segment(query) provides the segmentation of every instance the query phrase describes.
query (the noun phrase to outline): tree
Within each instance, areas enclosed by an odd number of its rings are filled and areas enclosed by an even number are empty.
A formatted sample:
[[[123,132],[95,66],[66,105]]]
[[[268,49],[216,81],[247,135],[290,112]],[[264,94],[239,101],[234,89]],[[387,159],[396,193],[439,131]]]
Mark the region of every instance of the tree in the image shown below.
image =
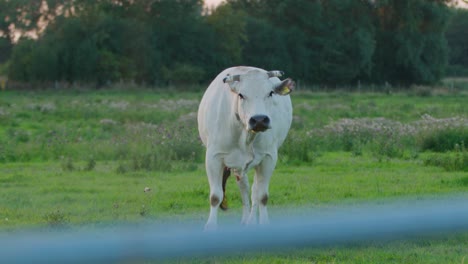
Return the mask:
[[[152,32],[151,45],[153,49],[157,50],[160,55],[160,65],[157,70],[159,79],[155,80],[157,82],[172,82],[177,80],[170,80],[161,77],[173,76],[170,78],[177,78],[176,74],[167,74],[172,71],[180,71],[181,64],[184,70],[191,69],[195,70],[204,80],[206,72],[211,72],[215,54],[211,53],[214,49],[215,41],[213,31],[209,29],[205,21],[201,15],[203,8],[203,3],[199,0],[160,0],[151,2],[148,15],[149,19],[148,22]],[[208,68],[208,71],[204,70]]]
[[[209,13],[203,13],[203,0],[46,0],[34,1],[30,0],[0,1],[0,50],[5,52],[0,58],[0,62],[7,60],[10,47],[14,28],[24,32],[37,32],[37,41],[22,39],[13,47],[10,74],[10,78],[25,81],[60,81],[104,84],[121,80],[155,84],[207,82],[222,69],[233,65],[246,64],[269,69],[280,69],[306,83],[333,85],[351,84],[360,81],[408,85],[414,83],[434,83],[443,76],[448,56],[448,50],[445,33],[450,13],[446,4],[452,0],[231,0]],[[454,63],[465,63],[465,40],[459,37],[465,26],[452,22],[452,31],[446,34],[454,45],[451,55]]]
[[[9,38],[5,37],[0,37],[0,64],[4,63],[9,59],[13,46]]]
[[[457,10],[452,10],[453,14],[449,24],[445,35],[447,39],[450,48],[449,55],[449,63],[452,69],[452,74],[457,74],[457,68],[460,75],[463,72],[468,73],[468,38],[466,37],[468,30],[468,10],[460,9],[455,9]]]
[[[246,24],[247,14],[242,10],[234,10],[231,5],[226,3],[219,6],[208,16],[206,16],[206,21],[208,25],[214,32],[215,48],[212,52],[216,53],[216,68],[224,68],[230,65],[236,65],[242,62],[243,47],[242,44],[247,40],[246,29]]]
[[[434,83],[442,77],[447,63],[448,49],[444,34],[449,16],[448,8],[443,1],[436,1],[416,0],[412,1],[398,0],[382,0],[376,2],[375,9],[377,29],[377,45],[374,61],[375,65],[373,73],[373,82],[387,82],[405,85],[416,83]]]
[[[246,49],[245,59],[254,62],[258,65],[278,66],[305,81],[329,84],[336,84],[349,83],[363,75],[369,75],[375,45],[374,38],[374,28],[370,6],[366,1],[336,0],[323,1],[299,0],[260,0],[256,1],[242,0],[232,0],[228,2],[234,7],[248,10],[252,18],[247,26],[248,38],[246,42]],[[250,57],[256,53],[258,58]]]
[[[17,38],[28,35],[35,37],[39,36],[47,26],[49,22],[53,21],[58,16],[66,14],[68,15],[74,8],[76,0],[0,0],[0,34],[8,37],[13,43]]]
[[[29,39],[23,39],[18,42],[12,52],[11,57],[12,62],[9,67],[8,76],[9,74],[9,79],[14,80],[26,82],[32,81],[30,65],[31,65],[32,56],[32,52],[34,48],[34,41]]]
[[[247,17],[247,25],[246,29],[247,37],[243,45],[243,63],[247,65],[251,65],[270,70],[278,69],[291,73],[291,62],[288,53],[286,35],[284,31],[276,29],[273,25],[262,19],[258,19],[251,17]]]
[[[124,13],[121,9],[129,7],[117,5],[110,1],[102,1],[92,5],[86,1],[79,1],[76,6],[76,10],[73,16],[58,16],[49,25],[44,33],[35,43],[34,47],[30,50],[24,50],[23,57],[29,57],[30,63],[22,66],[28,69],[28,78],[23,74],[16,74],[12,72],[11,76],[23,76],[21,80],[53,81],[58,80],[72,82],[96,83],[100,85],[119,80],[142,80],[150,77],[151,67],[155,57],[150,45],[150,32],[143,22],[134,18],[118,17]],[[16,61],[12,61],[12,71],[20,70]],[[127,41],[131,38],[135,41]]]
[[[310,40],[315,46],[319,63],[317,73],[319,77],[317,80],[322,83],[333,84],[342,84],[351,83],[360,78],[370,75],[375,47],[375,37],[374,28],[371,15],[372,10],[366,1],[344,0],[331,0],[329,1],[321,1],[321,18],[324,22],[320,24],[318,31]]]

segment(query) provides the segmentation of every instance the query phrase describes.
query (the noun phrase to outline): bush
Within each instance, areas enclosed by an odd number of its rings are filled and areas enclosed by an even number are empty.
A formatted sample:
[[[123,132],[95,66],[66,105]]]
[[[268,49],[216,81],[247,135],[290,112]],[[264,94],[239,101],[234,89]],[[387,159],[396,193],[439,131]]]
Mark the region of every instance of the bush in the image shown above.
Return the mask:
[[[444,152],[448,151],[453,150],[455,146],[463,143],[464,142],[468,142],[468,128],[458,127],[460,128],[450,128],[438,130],[428,131],[421,136],[421,149],[424,151],[430,150],[428,151]]]
[[[135,171],[141,170],[156,171],[171,171],[172,169],[171,162],[172,158],[170,153],[162,153],[160,150],[155,153],[148,153],[139,155],[135,155],[132,160],[131,169]]]
[[[124,140],[123,144],[117,146],[118,149],[122,149],[125,155],[118,158],[124,160],[131,160],[129,165],[120,164],[117,170],[121,173],[129,171],[145,170],[156,171],[169,171],[175,169],[193,169],[193,163],[204,161],[203,160],[204,147],[202,145],[195,128],[195,117],[190,115],[188,118],[183,116],[173,125],[154,125],[143,123],[130,126],[127,129],[127,137],[134,140]],[[179,164],[181,161],[184,165]]]
[[[468,152],[465,147],[464,143],[455,145],[454,151],[449,153],[437,153],[430,156],[423,161],[426,166],[436,166],[441,167],[448,171],[468,171]]]
[[[279,160],[285,162],[303,162],[312,163],[316,156],[316,151],[314,151],[317,147],[312,137],[311,137],[302,131],[291,130],[283,145],[279,150]]]
[[[69,222],[69,219],[65,213],[60,210],[55,210],[57,211],[50,212],[45,214],[43,217],[45,221],[50,227],[55,228],[63,228],[67,226]]]
[[[25,39],[20,39],[14,48],[11,56],[10,63],[8,70],[8,76],[10,80],[14,80],[28,82],[32,79],[30,66],[32,58],[32,52],[34,48],[35,43],[33,40]]]
[[[75,166],[73,162],[72,158],[68,157],[61,157],[61,167],[63,171],[73,171],[75,170]]]
[[[94,158],[92,157],[90,157],[87,162],[85,167],[84,168],[85,171],[91,171],[95,168],[96,164],[96,162]]]
[[[422,116],[422,119],[406,124],[384,118],[356,118],[352,119],[346,118],[340,119],[321,128],[311,130],[306,133],[298,134],[290,133],[291,138],[286,141],[292,143],[297,149],[287,149],[291,146],[286,147],[284,152],[295,155],[300,160],[306,161],[305,154],[312,149],[323,151],[346,151],[351,152],[355,155],[361,155],[366,150],[380,159],[384,157],[393,158],[402,158],[407,151],[413,152],[416,151],[434,151],[441,152],[453,150],[454,146],[463,142],[468,142],[468,132],[467,119],[458,117],[437,119],[426,114]],[[299,138],[293,139],[299,135]]]
[[[385,158],[399,158],[403,157],[405,150],[403,142],[401,135],[383,134],[375,137],[369,145],[370,151],[373,156],[379,159],[379,161]]]
[[[349,151],[356,155],[361,155],[363,150],[367,149],[374,155],[380,158],[384,157],[401,157],[403,153],[402,146],[410,132],[410,126],[394,121],[383,118],[360,118],[358,119],[341,119],[326,126],[314,132],[317,136],[322,138],[329,143],[322,145],[328,150],[337,150]]]
[[[172,84],[180,85],[198,83],[204,79],[205,72],[202,68],[188,64],[177,64],[171,69],[164,67],[162,70],[164,80]]]

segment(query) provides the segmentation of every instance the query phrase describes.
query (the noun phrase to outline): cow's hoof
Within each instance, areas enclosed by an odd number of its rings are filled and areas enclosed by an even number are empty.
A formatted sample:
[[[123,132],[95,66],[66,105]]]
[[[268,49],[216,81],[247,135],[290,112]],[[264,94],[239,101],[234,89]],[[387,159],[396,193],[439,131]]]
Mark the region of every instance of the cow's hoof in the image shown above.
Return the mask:
[[[228,209],[228,203],[226,197],[225,195],[220,205],[220,209],[224,210],[222,211],[227,211]]]

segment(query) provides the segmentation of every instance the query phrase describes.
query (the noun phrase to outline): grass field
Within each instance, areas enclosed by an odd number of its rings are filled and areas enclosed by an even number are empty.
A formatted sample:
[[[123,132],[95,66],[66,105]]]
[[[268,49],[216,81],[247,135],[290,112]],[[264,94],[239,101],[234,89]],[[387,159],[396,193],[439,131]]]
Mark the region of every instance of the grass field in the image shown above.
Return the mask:
[[[26,228],[84,228],[125,222],[140,223],[164,223],[191,220],[203,226],[209,211],[209,190],[204,170],[204,152],[196,128],[196,111],[202,94],[161,90],[116,90],[19,92],[5,91],[0,94],[0,232],[12,232]],[[375,93],[321,93],[299,92],[292,95],[294,108],[294,122],[287,141],[280,151],[280,161],[271,181],[269,202],[272,221],[286,208],[300,206],[319,211],[331,206],[346,205],[385,199],[420,199],[468,192],[468,119],[467,94],[447,92],[434,95],[412,93],[379,94]],[[192,260],[201,263],[465,263],[468,257],[468,233],[385,243],[376,242],[318,249],[299,249],[292,252],[244,254],[235,257]],[[234,180],[229,180],[227,193],[231,210],[220,215],[220,226],[240,220],[241,204],[238,189]],[[151,191],[143,192],[147,186]]]

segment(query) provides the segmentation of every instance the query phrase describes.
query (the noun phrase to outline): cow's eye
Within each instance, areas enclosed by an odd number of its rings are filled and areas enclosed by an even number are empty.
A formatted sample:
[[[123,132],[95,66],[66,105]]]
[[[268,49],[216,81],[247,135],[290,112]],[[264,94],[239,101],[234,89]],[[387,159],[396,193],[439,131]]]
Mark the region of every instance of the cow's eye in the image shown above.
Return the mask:
[[[275,91],[271,91],[268,96],[271,97],[273,96],[274,92]]]
[[[245,99],[244,98],[244,94],[243,96],[240,92],[238,95],[241,100]]]

